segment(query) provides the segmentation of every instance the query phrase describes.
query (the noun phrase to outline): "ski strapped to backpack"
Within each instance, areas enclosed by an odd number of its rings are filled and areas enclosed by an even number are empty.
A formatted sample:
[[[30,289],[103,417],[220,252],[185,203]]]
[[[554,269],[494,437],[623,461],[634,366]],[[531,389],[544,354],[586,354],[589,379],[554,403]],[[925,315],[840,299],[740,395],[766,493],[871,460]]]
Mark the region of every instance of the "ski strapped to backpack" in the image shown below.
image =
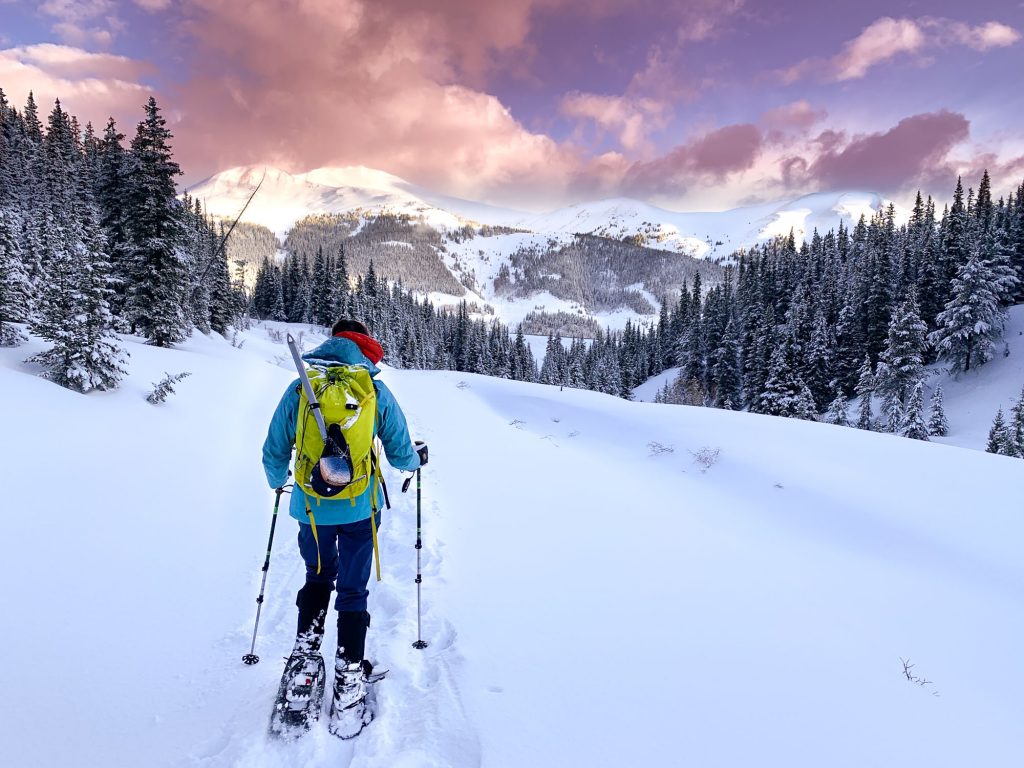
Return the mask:
[[[300,379],[300,399],[296,427],[295,483],[305,496],[305,505],[318,551],[318,574],[320,570],[319,547],[315,519],[310,498],[318,505],[321,499],[349,499],[354,507],[357,498],[369,489],[371,496],[371,523],[377,580],[381,580],[376,520],[378,509],[378,485],[381,481],[379,452],[375,447],[376,419],[376,391],[369,371],[363,364],[315,365],[306,370],[293,337],[289,333],[287,342]]]

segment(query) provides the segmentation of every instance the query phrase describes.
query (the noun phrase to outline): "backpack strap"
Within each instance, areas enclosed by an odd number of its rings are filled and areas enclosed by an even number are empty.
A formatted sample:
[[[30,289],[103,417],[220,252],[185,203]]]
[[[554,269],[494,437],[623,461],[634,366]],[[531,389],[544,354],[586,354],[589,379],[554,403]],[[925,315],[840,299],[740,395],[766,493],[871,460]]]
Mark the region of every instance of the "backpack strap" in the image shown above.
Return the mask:
[[[317,529],[314,516],[310,505],[308,495],[304,494],[306,515],[309,517],[315,544],[317,548],[317,572],[318,576],[321,572],[321,557],[320,553]]]
[[[379,462],[379,458],[376,453],[375,447],[371,445],[371,527],[376,573],[376,578],[379,583],[382,579],[381,575],[380,554],[376,519],[378,511],[377,487],[381,477]]]

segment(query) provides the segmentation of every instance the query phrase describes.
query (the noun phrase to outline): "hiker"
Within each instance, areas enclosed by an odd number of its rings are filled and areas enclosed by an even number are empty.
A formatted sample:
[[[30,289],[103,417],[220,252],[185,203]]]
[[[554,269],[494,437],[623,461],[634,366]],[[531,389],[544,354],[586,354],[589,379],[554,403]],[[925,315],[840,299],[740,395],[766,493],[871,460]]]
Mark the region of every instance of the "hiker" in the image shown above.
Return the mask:
[[[380,516],[379,457],[368,458],[368,468],[353,467],[350,493],[333,499],[317,492],[309,481],[310,467],[317,463],[303,458],[307,452],[323,453],[324,443],[314,422],[308,400],[299,378],[287,388],[273,415],[263,449],[263,463],[269,486],[279,490],[288,480],[292,449],[296,446],[296,470],[289,511],[299,524],[298,547],[306,566],[306,582],[297,595],[298,617],[294,656],[315,657],[322,666],[319,651],[332,590],[338,591],[333,605],[338,612],[338,625],[334,709],[361,708],[372,667],[364,658],[366,632],[371,620],[367,609],[368,583]],[[326,421],[330,421],[325,391],[333,367],[356,365],[367,369],[369,377],[359,370],[368,392],[356,395],[375,396],[376,413],[368,413],[363,440],[367,447],[356,446],[357,437],[350,437],[353,461],[361,449],[366,456],[372,438],[379,438],[390,465],[401,471],[414,471],[427,462],[427,446],[411,441],[405,416],[388,387],[374,378],[384,351],[362,322],[342,318],[332,327],[332,337],[301,358],[313,368],[308,373]],[[356,399],[342,391],[341,414],[356,413]],[[303,450],[311,438],[319,447]]]

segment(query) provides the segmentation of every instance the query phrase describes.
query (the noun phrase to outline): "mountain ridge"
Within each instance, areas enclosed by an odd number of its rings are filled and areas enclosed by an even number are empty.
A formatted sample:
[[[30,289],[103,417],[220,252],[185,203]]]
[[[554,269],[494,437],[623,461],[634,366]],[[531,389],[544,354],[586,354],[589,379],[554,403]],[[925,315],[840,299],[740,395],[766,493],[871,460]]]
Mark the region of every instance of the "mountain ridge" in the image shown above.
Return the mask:
[[[188,193],[204,202],[210,214],[234,218],[265,172],[264,188],[257,194],[242,220],[269,227],[281,240],[302,217],[316,213],[335,214],[382,211],[419,217],[435,228],[448,229],[471,224],[508,227],[538,233],[591,234],[612,239],[631,239],[643,246],[687,254],[696,258],[720,258],[774,236],[788,234],[791,228],[800,242],[816,228],[822,233],[844,222],[851,227],[862,214],[868,216],[891,202],[876,192],[865,190],[841,190],[820,192],[720,211],[675,211],[632,198],[616,197],[577,203],[543,213],[531,213],[443,195],[386,172],[362,166],[323,167],[295,175],[271,166],[251,165],[226,169],[194,185]],[[902,223],[910,214],[897,204],[897,223]]]

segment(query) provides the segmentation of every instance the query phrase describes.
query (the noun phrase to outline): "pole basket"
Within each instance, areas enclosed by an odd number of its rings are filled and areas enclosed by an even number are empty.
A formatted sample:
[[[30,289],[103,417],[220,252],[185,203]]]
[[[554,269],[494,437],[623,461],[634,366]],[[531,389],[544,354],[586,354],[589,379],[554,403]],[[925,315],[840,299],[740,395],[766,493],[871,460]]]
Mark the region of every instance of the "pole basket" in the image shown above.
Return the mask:
[[[249,665],[254,665],[259,663],[260,659],[258,655],[251,653],[243,655],[242,660],[244,664]]]
[[[420,639],[412,643],[412,647],[416,649],[424,649],[428,647],[427,641]]]

